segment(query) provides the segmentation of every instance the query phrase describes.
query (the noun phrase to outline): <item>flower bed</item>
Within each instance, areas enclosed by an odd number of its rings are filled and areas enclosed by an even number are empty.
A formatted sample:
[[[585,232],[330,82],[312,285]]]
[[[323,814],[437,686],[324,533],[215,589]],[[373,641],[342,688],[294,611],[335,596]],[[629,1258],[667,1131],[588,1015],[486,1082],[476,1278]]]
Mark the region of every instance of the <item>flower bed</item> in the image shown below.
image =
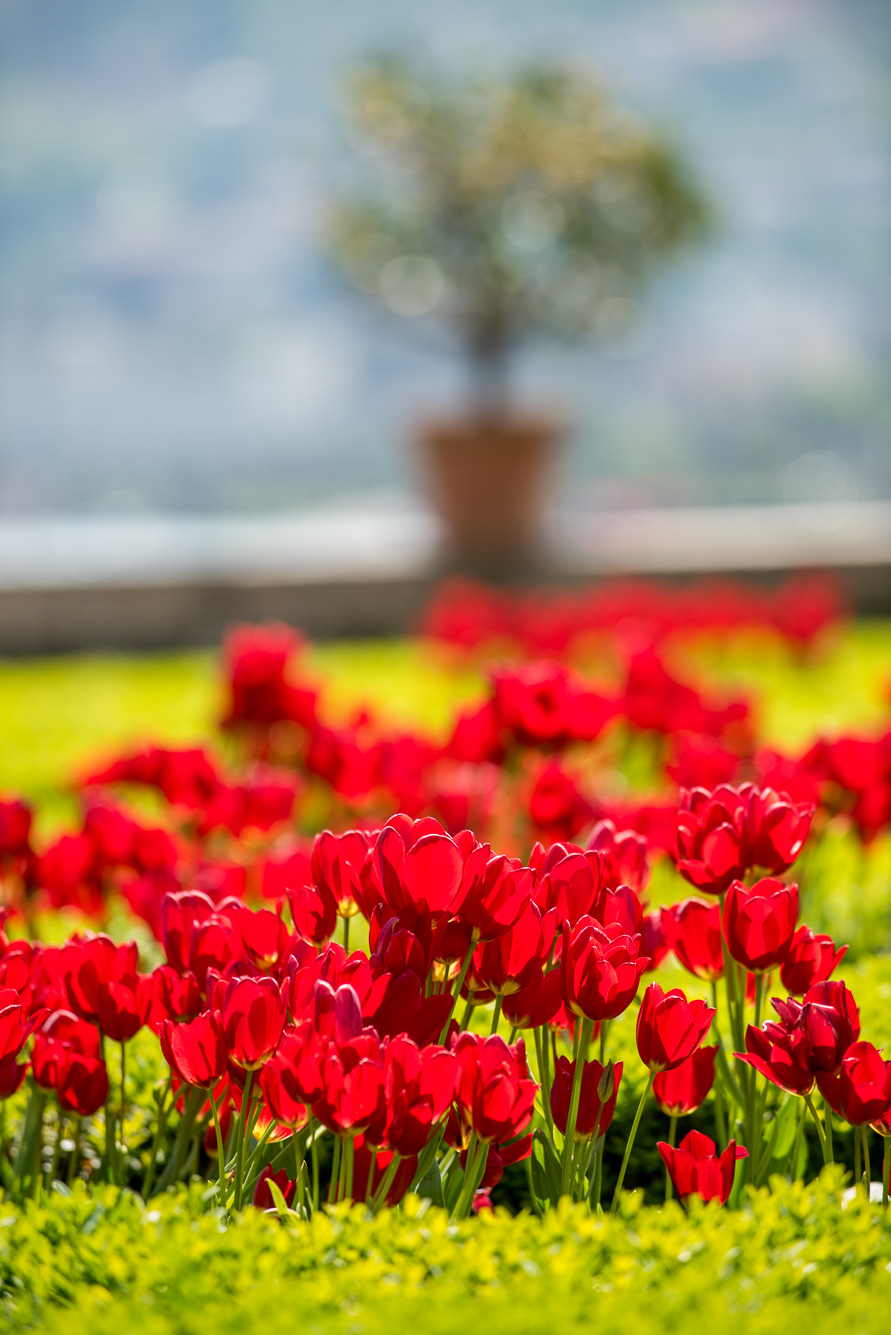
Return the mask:
[[[495,636],[470,594],[458,636],[454,600],[429,620],[449,642],[440,732],[394,727],[368,706],[350,713],[312,667],[311,650],[287,627],[239,628],[223,652],[221,733],[205,746],[129,745],[80,766],[74,828],[39,829],[24,798],[0,801],[0,858],[7,918],[0,946],[0,1090],[3,1096],[3,1286],[10,1319],[54,1323],[53,1308],[72,1303],[94,1330],[103,1319],[189,1328],[213,1307],[217,1325],[313,1318],[367,1329],[412,1319],[438,1329],[428,1310],[444,1300],[469,1317],[536,1328],[548,1318],[520,1306],[564,1292],[569,1322],[583,1320],[580,1286],[608,1328],[625,1306],[644,1329],[658,1292],[658,1312],[760,1313],[764,1330],[781,1323],[780,1296],[840,1304],[851,1318],[887,1283],[891,1066],[879,1051],[888,1038],[891,745],[881,710],[883,655],[862,693],[875,699],[873,722],[785,745],[764,731],[771,701],[740,687],[761,662],[812,692],[854,640],[826,597],[797,617],[737,597],[730,615],[704,620],[694,601],[645,600],[639,591],[603,600],[549,661],[536,657],[556,622],[527,605],[522,636]],[[289,1305],[257,1297],[263,1274],[288,1283]],[[856,1195],[842,1208],[843,1170]],[[453,679],[465,704],[447,705]]]

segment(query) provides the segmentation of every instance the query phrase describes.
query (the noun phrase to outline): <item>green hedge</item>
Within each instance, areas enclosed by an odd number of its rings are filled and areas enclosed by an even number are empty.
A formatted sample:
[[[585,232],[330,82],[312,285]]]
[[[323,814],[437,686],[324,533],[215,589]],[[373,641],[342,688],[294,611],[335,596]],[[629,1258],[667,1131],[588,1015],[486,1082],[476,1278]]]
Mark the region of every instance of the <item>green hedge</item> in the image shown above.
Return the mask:
[[[497,1214],[456,1224],[415,1198],[404,1210],[369,1218],[361,1207],[340,1208],[305,1223],[248,1210],[230,1223],[202,1214],[201,1183],[159,1199],[148,1208],[133,1194],[77,1184],[71,1196],[58,1191],[21,1211],[0,1202],[0,1283],[4,1318],[11,1330],[88,1331],[93,1335],[194,1335],[331,1331],[351,1335],[478,1330],[494,1335],[553,1330],[561,1333],[695,1332],[733,1329],[774,1334],[879,1331],[891,1312],[891,1216],[860,1198],[841,1204],[841,1172],[832,1168],[808,1187],[774,1182],[737,1212],[695,1204],[687,1216],[675,1202],[659,1210],[629,1196],[618,1219],[590,1216],[583,1207],[566,1205],[542,1218]]]

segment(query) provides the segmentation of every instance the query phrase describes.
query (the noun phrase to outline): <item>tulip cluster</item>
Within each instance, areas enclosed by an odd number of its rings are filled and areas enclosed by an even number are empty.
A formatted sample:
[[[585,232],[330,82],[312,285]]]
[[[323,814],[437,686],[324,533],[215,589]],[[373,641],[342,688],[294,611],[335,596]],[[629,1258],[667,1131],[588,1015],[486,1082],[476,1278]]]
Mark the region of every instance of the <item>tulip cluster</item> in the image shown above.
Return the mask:
[[[773,592],[729,580],[710,580],[676,588],[640,580],[615,580],[578,593],[507,593],[462,579],[444,583],[426,610],[422,626],[429,637],[461,651],[514,647],[529,656],[568,657],[593,636],[646,635],[654,641],[686,639],[707,634],[722,635],[757,630],[766,631],[794,645],[807,648],[843,617],[839,588],[826,576],[792,577]]]
[[[754,750],[747,702],[710,698],[670,671],[661,643],[680,624],[664,614],[661,637],[622,655],[619,677],[597,686],[562,662],[534,660],[492,667],[486,697],[457,716],[445,742],[389,733],[366,712],[344,725],[307,673],[304,641],[285,627],[241,628],[225,645],[227,767],[205,749],[145,748],[112,758],[83,776],[80,826],[40,847],[26,802],[0,800],[0,880],[11,911],[0,925],[0,1097],[22,1110],[7,1153],[14,1193],[36,1193],[69,1144],[67,1172],[137,1186],[146,1198],[198,1170],[212,1182],[207,1199],[221,1209],[292,1209],[304,1216],[342,1199],[376,1210],[417,1190],[460,1217],[486,1206],[506,1169],[521,1164],[532,1209],[543,1210],[566,1196],[600,1209],[605,1166],[617,1209],[650,1095],[669,1131],[659,1144],[668,1193],[722,1202],[781,1168],[799,1173],[809,1114],[825,1161],[833,1159],[833,1122],[852,1127],[858,1165],[868,1166],[870,1130],[891,1147],[891,1067],[861,1033],[856,1003],[836,974],[846,949],[802,922],[794,866],[829,814],[848,813],[868,839],[891,818],[887,744],[820,743],[800,762]],[[641,746],[656,760],[665,784],[649,801],[605,801],[590,778],[598,757]],[[134,1043],[164,1062],[153,1109],[132,1120]],[[696,893],[655,908],[646,900],[651,863],[662,855]],[[64,908],[92,925],[55,946],[34,939],[42,914]],[[123,905],[144,922],[155,942],[146,950],[107,934]],[[122,794],[138,784],[157,793],[157,825],[125,808]],[[793,1109],[800,1111],[792,1153],[778,1166],[775,1148]],[[691,974],[691,996],[656,973],[666,960]],[[676,1146],[677,1119],[707,1115],[715,1140],[696,1127]],[[633,1024],[640,1066],[613,1038]],[[54,1163],[42,1165],[46,1117],[55,1125]]]

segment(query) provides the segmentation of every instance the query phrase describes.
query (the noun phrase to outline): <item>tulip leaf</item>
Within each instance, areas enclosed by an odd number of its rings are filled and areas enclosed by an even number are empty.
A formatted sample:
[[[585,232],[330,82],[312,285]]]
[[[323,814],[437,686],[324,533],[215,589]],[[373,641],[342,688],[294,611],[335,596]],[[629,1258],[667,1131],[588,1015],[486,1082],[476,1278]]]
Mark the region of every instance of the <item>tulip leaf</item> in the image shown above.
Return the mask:
[[[541,1128],[537,1128],[533,1135],[532,1164],[533,1189],[543,1202],[554,1204],[560,1199],[562,1186],[560,1165],[547,1138]]]
[[[283,1195],[279,1187],[271,1176],[266,1181],[266,1185],[271,1195],[278,1215],[283,1218],[289,1217],[290,1212]]]
[[[434,1159],[421,1181],[414,1188],[415,1193],[422,1198],[429,1200],[435,1206],[443,1207],[445,1203],[441,1177],[438,1162]]]

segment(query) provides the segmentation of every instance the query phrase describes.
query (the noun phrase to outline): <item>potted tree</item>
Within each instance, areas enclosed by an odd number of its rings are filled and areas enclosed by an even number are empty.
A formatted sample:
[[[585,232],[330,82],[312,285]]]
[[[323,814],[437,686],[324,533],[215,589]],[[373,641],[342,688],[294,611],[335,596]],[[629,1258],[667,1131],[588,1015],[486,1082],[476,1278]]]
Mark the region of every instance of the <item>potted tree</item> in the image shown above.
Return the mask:
[[[456,340],[468,368],[468,396],[460,412],[423,421],[417,433],[437,507],[451,530],[459,559],[472,565],[511,565],[531,544],[561,426],[552,416],[519,411],[508,371],[518,346],[541,334],[569,340],[612,336],[633,311],[642,286],[655,268],[704,229],[707,206],[677,153],[666,141],[607,100],[590,76],[577,68],[529,66],[502,80],[472,76],[449,78],[392,57],[361,66],[348,86],[347,109],[357,141],[369,147],[382,189],[340,203],[331,211],[331,253],[354,286],[401,317],[436,320]]]

